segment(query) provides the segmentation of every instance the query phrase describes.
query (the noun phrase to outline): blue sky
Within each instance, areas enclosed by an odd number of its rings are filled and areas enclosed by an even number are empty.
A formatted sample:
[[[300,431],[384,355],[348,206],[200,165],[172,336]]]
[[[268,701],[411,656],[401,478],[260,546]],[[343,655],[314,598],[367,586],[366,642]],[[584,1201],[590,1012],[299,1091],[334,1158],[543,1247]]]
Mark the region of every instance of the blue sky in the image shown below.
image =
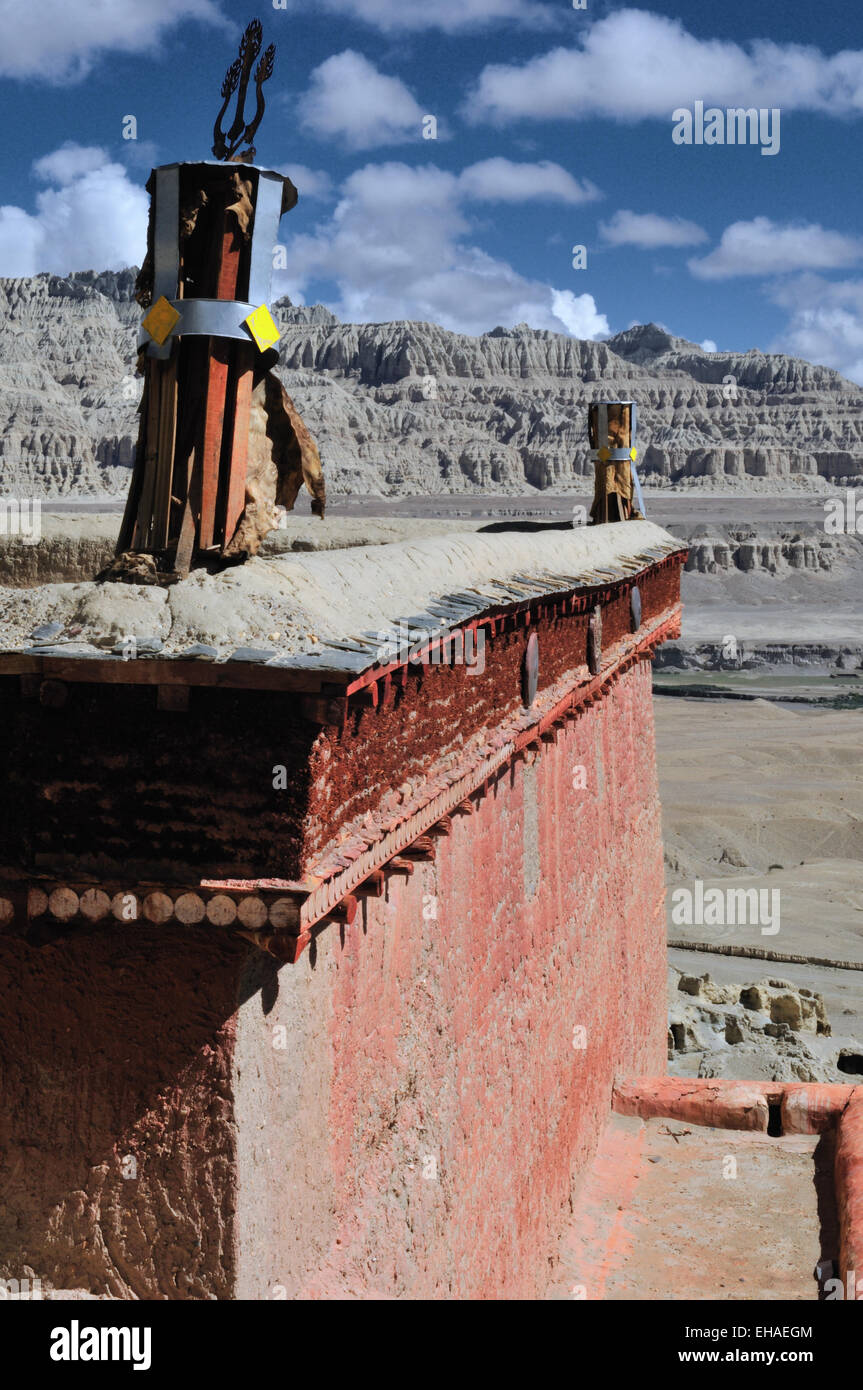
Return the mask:
[[[568,0],[280,0],[134,0],[43,0],[36,6],[1,0],[0,93],[8,135],[0,154],[0,275],[111,268],[141,261],[146,223],[145,179],[153,163],[209,157],[219,85],[245,23],[257,14],[278,51],[258,146],[258,162],[293,174],[301,203],[281,223],[287,268],[276,273],[274,291],[307,302],[323,301],[345,319],[423,318],[469,333],[517,322],[598,339],[650,319],[682,336],[726,350],[784,350],[836,367],[863,383],[863,252],[859,149],[863,118],[863,18],[856,0],[822,6],[807,0],[654,3],[642,8],[596,0],[577,10]],[[779,108],[779,153],[762,155],[760,145],[675,144],[672,113],[701,101],[708,107]],[[138,140],[122,139],[123,117],[136,117]],[[438,139],[423,139],[423,116],[436,117]],[[587,247],[587,268],[572,268],[574,245]]]

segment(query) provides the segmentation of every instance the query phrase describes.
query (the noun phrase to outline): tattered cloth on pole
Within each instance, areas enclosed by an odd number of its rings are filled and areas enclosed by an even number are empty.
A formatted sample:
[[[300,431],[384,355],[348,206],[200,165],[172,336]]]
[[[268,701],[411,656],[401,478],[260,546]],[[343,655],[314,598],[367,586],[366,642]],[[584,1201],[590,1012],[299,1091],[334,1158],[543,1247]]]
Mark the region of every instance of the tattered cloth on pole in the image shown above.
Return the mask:
[[[629,519],[644,520],[643,516],[633,501],[634,486],[630,459],[621,459],[604,461],[596,459],[594,463],[595,474],[594,483],[594,497],[590,512],[591,519],[595,524]]]
[[[633,473],[633,462],[636,456],[633,441],[635,406],[628,402],[599,402],[590,406],[589,427],[592,448],[596,451],[594,457],[594,497],[590,513],[592,524],[598,524],[644,518],[633,496],[636,490]],[[619,455],[626,449],[628,456],[611,457],[613,453]]]
[[[252,393],[249,429],[249,441],[245,495],[245,507],[236,530],[225,548],[225,556],[256,555],[265,536],[278,525],[277,505],[292,510],[301,487],[305,485],[312,498],[311,509],[318,517],[323,517],[326,503],[325,485],[318,449],[293,402],[278,378],[271,370],[257,380]]]

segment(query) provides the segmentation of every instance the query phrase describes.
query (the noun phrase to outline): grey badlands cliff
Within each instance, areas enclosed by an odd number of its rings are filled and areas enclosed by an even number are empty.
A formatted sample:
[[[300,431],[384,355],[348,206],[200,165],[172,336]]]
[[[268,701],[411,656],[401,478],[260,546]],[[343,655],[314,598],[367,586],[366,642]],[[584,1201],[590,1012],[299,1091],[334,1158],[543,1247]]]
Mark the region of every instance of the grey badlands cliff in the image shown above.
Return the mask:
[[[279,372],[319,443],[330,493],[381,495],[485,492],[522,494],[532,489],[583,490],[590,467],[585,428],[585,403],[602,395],[633,396],[642,408],[640,446],[642,475],[647,483],[740,487],[774,491],[800,485],[863,484],[863,390],[829,369],[780,355],[709,353],[652,325],[635,327],[604,342],[582,341],[522,326],[470,338],[427,323],[342,324],[322,306],[295,307],[283,299],[273,307],[282,332]],[[135,270],[0,280],[0,494],[57,496],[125,492],[133,453],[140,382],[134,375],[136,329],[141,314],[133,296]]]

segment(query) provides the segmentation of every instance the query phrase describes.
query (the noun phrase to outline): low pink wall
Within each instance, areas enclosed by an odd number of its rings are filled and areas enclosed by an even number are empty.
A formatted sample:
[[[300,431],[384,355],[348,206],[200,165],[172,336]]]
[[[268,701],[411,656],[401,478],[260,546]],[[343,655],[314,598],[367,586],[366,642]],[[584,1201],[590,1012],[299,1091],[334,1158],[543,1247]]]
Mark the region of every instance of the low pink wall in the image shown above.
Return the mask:
[[[834,1186],[840,1231],[840,1277],[846,1286],[851,1272],[863,1298],[863,1087],[838,1084],[762,1082],[658,1076],[619,1082],[614,1089],[613,1105],[618,1113],[648,1118],[661,1117],[719,1128],[767,1131],[770,1104],[780,1104],[783,1134],[820,1134],[835,1129]]]
[[[841,1236],[840,1257],[840,1274],[847,1287],[849,1273],[854,1272],[858,1300],[863,1298],[863,1087],[849,1102],[839,1118],[834,1173]]]

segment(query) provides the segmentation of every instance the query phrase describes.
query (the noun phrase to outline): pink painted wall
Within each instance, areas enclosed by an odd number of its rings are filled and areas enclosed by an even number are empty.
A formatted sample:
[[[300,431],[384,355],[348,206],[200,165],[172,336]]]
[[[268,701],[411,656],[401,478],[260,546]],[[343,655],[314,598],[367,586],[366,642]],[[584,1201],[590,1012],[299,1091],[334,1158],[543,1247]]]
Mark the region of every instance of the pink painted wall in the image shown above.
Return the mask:
[[[385,898],[366,900],[351,928],[328,927],[295,966],[283,966],[218,929],[137,924],[83,927],[42,949],[12,936],[0,940],[3,1111],[0,1117],[0,1273],[122,1298],[531,1297],[543,1289],[570,1192],[591,1157],[610,1109],[614,1078],[662,1073],[665,1063],[663,875],[648,662],[633,667],[529,762],[515,762],[439,844],[437,859],[407,878],[389,872]]]
[[[265,1015],[255,995],[240,1013],[235,1061],[240,1152],[237,1291],[247,1297],[531,1298],[543,1288],[570,1190],[590,1159],[608,1115],[614,1077],[663,1072],[666,1052],[662,850],[654,754],[649,663],[632,669],[528,765],[517,763],[439,845],[436,864],[418,866],[412,879],[388,875],[386,899],[368,899],[351,928],[324,931],[314,952],[278,974],[278,997]]]

